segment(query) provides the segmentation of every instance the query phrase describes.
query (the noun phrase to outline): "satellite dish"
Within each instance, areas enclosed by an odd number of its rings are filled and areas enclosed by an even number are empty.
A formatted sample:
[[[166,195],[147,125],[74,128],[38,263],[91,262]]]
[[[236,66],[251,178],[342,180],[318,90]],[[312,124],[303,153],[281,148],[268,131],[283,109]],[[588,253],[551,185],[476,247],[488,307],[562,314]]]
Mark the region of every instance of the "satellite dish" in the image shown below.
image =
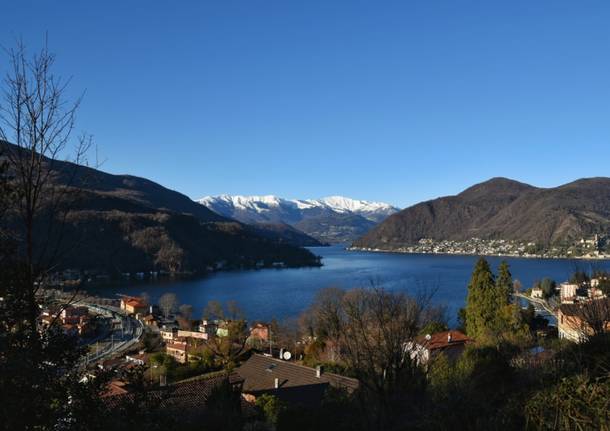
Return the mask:
[[[283,354],[283,359],[287,361],[291,359],[292,355],[291,352],[287,351],[286,350]]]
[[[426,334],[425,337],[426,340],[429,341],[431,340],[431,336],[430,334]]]

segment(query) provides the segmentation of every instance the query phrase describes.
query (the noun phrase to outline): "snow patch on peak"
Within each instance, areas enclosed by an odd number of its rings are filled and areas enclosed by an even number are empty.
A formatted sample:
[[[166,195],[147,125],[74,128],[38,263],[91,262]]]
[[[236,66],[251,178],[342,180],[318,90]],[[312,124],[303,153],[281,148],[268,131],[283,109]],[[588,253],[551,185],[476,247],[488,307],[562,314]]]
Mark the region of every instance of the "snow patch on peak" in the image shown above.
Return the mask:
[[[295,204],[296,208],[301,209],[309,209],[314,208],[319,206],[317,202],[309,200],[293,200],[289,202],[291,202]]]
[[[229,195],[224,194],[217,196],[207,196],[200,199],[196,202],[208,206],[218,204],[224,204],[229,205],[237,209],[246,210],[253,210],[258,212],[267,211],[271,208],[275,208],[281,206],[284,202],[284,200],[273,195],[255,196]]]
[[[346,211],[358,213],[367,213],[381,211],[391,211],[397,209],[388,204],[379,202],[373,202],[353,199],[341,196],[330,196],[318,200],[323,204],[338,212],[346,212]]]

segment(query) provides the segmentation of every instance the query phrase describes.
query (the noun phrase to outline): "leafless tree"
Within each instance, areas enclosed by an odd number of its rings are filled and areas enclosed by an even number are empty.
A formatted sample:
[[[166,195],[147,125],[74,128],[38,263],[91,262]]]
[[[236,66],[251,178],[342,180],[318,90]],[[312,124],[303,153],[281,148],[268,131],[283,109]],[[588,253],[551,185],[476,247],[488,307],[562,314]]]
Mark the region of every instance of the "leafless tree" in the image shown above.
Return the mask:
[[[386,291],[375,281],[367,288],[344,291],[332,289],[320,293],[312,308],[312,314],[317,336],[324,338],[337,350],[338,359],[360,380],[360,398],[369,428],[382,429],[389,426],[388,420],[398,417],[416,403],[418,392],[423,383],[423,373],[412,360],[407,349],[407,343],[413,340],[421,328],[432,318],[436,318],[444,313],[433,311],[430,302],[431,294],[427,293],[414,297]]]
[[[158,302],[159,307],[165,318],[168,318],[171,314],[175,312],[178,306],[178,302],[177,297],[174,293],[164,293],[160,298]]]
[[[219,301],[211,300],[206,305],[203,312],[203,320],[215,320],[224,318],[224,311],[222,305]]]
[[[224,318],[230,320],[244,320],[245,318],[244,314],[237,301],[231,300],[226,302],[226,312]]]
[[[170,272],[175,273],[181,271],[181,264],[184,259],[184,252],[176,243],[172,242],[170,244],[161,248],[158,252],[155,261],[156,264],[164,268],[167,268]]]
[[[87,152],[91,145],[91,138],[85,135],[73,139],[76,114],[82,99],[69,103],[65,97],[70,80],[61,79],[52,73],[55,59],[46,46],[38,53],[29,58],[23,43],[18,43],[16,48],[7,50],[10,69],[4,80],[3,92],[0,104],[0,144],[7,167],[12,192],[9,210],[16,222],[10,231],[24,261],[25,277],[22,286],[26,300],[30,305],[28,320],[31,326],[35,328],[37,313],[35,298],[39,283],[48,271],[52,270],[58,262],[62,248],[62,232],[75,192],[68,187],[55,185],[54,178],[58,174],[57,163],[68,153],[73,155],[70,161],[75,162],[71,172],[61,172],[69,180],[77,175],[77,167],[85,161]],[[74,149],[67,148],[74,143]]]
[[[181,304],[179,308],[180,315],[185,319],[189,321],[192,319],[193,311],[193,306],[189,304]]]
[[[37,303],[37,294],[49,272],[55,271],[69,245],[65,245],[64,228],[77,194],[70,186],[78,175],[91,141],[86,135],[73,137],[75,120],[80,98],[71,103],[66,99],[69,80],[63,80],[52,73],[55,59],[46,46],[39,52],[30,57],[22,43],[18,43],[16,48],[5,50],[8,60],[9,71],[3,81],[0,99],[0,164],[3,164],[2,217],[0,221],[0,295],[4,299],[0,310],[0,351],[0,378],[3,391],[11,394],[11,400],[2,404],[0,415],[7,429],[45,429],[59,426],[50,423],[59,410],[69,411],[70,384],[78,382],[78,366],[82,353],[74,342],[51,324],[48,331],[38,331],[38,319],[40,310]],[[76,297],[76,292],[70,297],[60,297],[61,305],[55,318]],[[63,164],[62,161],[70,161],[76,164]]]
[[[333,340],[337,340],[341,334],[341,318],[343,302],[346,292],[340,288],[330,287],[319,291],[312,306],[312,320],[316,335]]]
[[[269,325],[270,343],[275,347],[287,349],[293,354],[302,353],[302,346],[300,349],[301,333],[298,320],[294,318],[288,318],[281,321],[273,320]]]
[[[520,294],[523,288],[523,286],[520,280],[515,280],[513,283],[513,293],[518,294]]]
[[[211,301],[205,306],[203,317],[207,320],[218,320],[220,333],[208,340],[207,345],[210,350],[222,364],[224,367],[229,369],[235,366],[240,359],[248,350],[247,346],[248,332],[246,322],[240,309],[235,301],[229,301],[225,308],[219,301]]]
[[[151,304],[151,300],[150,295],[146,292],[142,292],[140,295],[140,300],[141,298],[142,302],[146,304],[147,306]]]
[[[575,310],[575,316],[580,324],[582,333],[588,335],[595,336],[610,331],[610,298],[600,298],[581,304],[576,305]]]

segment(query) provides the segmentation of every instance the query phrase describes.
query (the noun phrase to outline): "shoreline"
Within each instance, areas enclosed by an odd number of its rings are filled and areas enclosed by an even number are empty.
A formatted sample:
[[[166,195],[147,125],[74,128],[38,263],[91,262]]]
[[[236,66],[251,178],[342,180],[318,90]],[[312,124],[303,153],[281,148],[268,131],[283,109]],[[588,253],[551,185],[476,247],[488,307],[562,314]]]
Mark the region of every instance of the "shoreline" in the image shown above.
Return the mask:
[[[610,261],[610,255],[606,255],[598,257],[576,256],[554,256],[532,255],[505,254],[499,253],[479,253],[453,252],[437,252],[415,251],[391,250],[356,247],[346,247],[345,250],[350,252],[355,251],[377,253],[404,254],[418,255],[416,254],[426,255],[464,256],[485,256],[496,257],[519,258],[527,259],[564,260],[602,261]]]

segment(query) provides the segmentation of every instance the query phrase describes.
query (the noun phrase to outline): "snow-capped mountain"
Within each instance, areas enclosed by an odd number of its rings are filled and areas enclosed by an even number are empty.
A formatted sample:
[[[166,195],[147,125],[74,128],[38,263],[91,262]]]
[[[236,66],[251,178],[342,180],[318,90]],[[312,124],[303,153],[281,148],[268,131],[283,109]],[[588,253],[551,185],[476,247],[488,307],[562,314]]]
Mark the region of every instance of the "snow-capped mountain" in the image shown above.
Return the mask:
[[[340,196],[331,196],[314,201],[328,207],[338,212],[349,212],[361,215],[366,218],[372,221],[379,222],[392,214],[399,211],[400,209],[386,203],[378,202],[373,202],[361,200],[357,200]]]
[[[293,200],[285,199],[274,196],[251,196],[222,195],[218,196],[207,196],[197,201],[221,215],[235,219],[245,223],[285,223],[291,225],[313,237],[326,242],[340,242],[349,241],[365,233],[376,224],[400,209],[385,203],[356,200],[339,196],[333,196],[320,199]]]

